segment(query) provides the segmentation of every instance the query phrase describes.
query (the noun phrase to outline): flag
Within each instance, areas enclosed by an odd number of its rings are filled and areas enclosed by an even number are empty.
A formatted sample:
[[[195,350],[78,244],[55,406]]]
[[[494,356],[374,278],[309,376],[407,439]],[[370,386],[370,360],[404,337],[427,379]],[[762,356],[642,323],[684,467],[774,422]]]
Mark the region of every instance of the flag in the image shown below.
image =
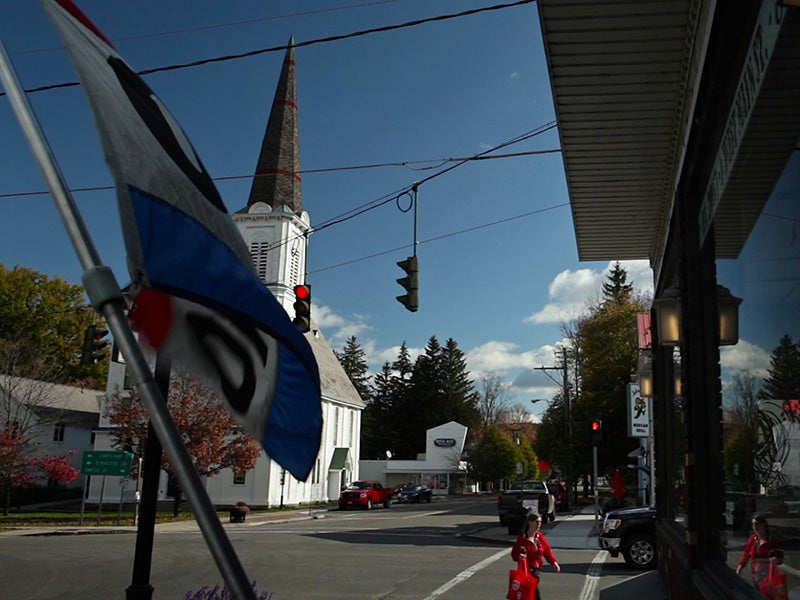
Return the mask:
[[[124,61],[106,38],[70,0],[39,0],[63,42],[90,103],[111,174],[114,180],[133,289],[138,290],[131,318],[140,335],[154,347],[201,374],[218,389],[239,424],[262,444],[267,454],[300,481],[307,479],[319,451],[322,423],[319,369],[307,339],[292,324],[287,313],[256,275],[246,247],[215,186],[182,129],[149,87]]]

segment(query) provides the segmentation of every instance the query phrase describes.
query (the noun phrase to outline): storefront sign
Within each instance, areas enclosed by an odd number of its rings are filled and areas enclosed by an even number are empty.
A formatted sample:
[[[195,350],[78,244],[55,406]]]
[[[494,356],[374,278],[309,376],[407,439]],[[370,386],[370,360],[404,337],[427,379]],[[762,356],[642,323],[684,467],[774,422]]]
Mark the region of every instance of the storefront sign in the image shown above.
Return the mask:
[[[734,98],[709,181],[699,212],[699,229],[701,246],[704,241],[728,181],[762,84],[764,80],[785,14],[786,8],[779,6],[776,0],[764,0]]]
[[[628,437],[634,437],[645,438],[650,436],[650,399],[641,395],[639,385],[632,383],[628,385],[628,396],[627,413]]]

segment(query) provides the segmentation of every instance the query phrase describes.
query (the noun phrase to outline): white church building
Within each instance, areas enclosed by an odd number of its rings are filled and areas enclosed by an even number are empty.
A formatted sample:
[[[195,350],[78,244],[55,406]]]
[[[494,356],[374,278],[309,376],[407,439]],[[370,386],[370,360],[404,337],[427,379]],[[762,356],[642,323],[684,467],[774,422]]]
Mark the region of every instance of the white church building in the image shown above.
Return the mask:
[[[232,215],[249,249],[258,275],[289,314],[293,314],[294,285],[305,283],[308,237],[311,227],[309,214],[303,209],[301,183],[294,49],[291,41],[284,61],[261,149],[251,190],[246,206]],[[295,505],[336,500],[341,487],[358,478],[358,460],[360,449],[361,413],[365,406],[330,346],[313,322],[313,305],[311,330],[305,334],[317,361],[321,380],[323,428],[320,451],[311,474],[306,482],[296,480],[262,452],[254,469],[240,475],[228,469],[204,482],[213,504],[222,505],[243,501],[255,506]],[[107,393],[128,388],[124,364],[116,352],[112,352],[107,389]],[[110,426],[101,409],[100,426],[96,437],[95,450],[112,450],[107,430]],[[162,472],[158,498],[169,498],[167,474]],[[97,500],[102,484],[93,477],[88,498]],[[127,498],[136,492],[136,482],[128,482]],[[108,487],[125,483],[116,480],[106,484],[106,495],[114,496]]]

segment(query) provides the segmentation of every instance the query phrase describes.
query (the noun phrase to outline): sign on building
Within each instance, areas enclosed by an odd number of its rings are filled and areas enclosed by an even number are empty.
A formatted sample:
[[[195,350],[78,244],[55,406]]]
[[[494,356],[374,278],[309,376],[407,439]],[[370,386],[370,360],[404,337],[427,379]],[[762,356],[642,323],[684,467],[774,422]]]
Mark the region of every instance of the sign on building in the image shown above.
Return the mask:
[[[627,421],[628,437],[649,437],[651,424],[650,415],[650,403],[651,399],[641,395],[639,385],[634,383],[628,383]]]

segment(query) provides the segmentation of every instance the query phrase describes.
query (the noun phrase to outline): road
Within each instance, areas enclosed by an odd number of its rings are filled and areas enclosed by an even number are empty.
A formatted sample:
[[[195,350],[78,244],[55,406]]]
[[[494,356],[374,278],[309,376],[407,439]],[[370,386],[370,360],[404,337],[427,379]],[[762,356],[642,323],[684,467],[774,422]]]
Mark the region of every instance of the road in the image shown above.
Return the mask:
[[[329,511],[322,518],[230,527],[227,532],[249,578],[255,581],[257,590],[273,592],[273,600],[294,598],[313,599],[451,600],[504,598],[509,571],[514,565],[509,556],[510,545],[493,544],[463,534],[496,522],[494,498],[479,496],[450,498],[419,505],[400,505],[369,511]],[[31,600],[97,600],[122,599],[130,582],[135,536],[134,532],[99,535],[19,536],[0,538],[0,572],[4,586],[3,598]],[[151,580],[155,600],[184,598],[186,592],[221,583],[219,573],[200,532],[156,532]],[[613,559],[593,548],[555,550],[563,569],[560,575],[546,569],[541,585],[543,597],[589,600],[624,598],[625,582],[640,574],[626,568],[621,559]]]

